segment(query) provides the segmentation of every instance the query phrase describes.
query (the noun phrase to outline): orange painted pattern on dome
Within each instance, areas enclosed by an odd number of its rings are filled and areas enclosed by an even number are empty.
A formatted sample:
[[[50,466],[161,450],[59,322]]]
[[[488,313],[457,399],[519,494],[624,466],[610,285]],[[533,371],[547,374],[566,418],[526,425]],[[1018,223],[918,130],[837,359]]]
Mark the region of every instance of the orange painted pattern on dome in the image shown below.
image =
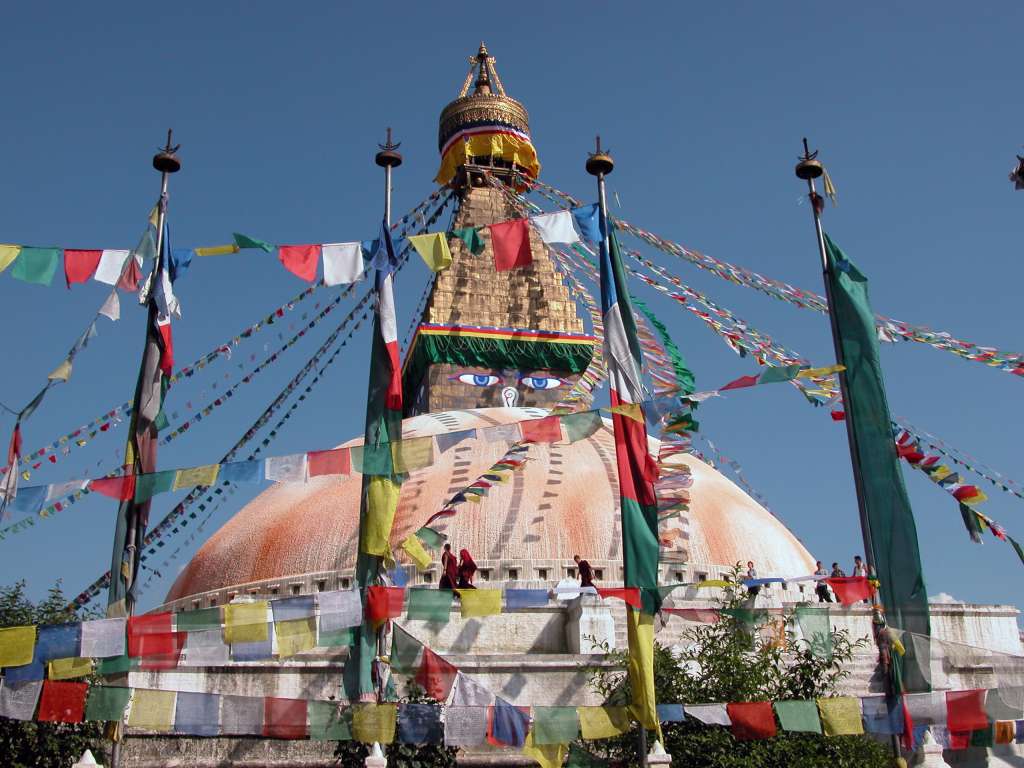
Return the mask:
[[[532,445],[527,464],[506,483],[492,488],[479,504],[462,503],[456,516],[440,522],[436,528],[448,534],[455,550],[466,546],[477,560],[570,560],[576,552],[597,560],[621,559],[614,449],[609,423],[594,435],[573,444]],[[351,569],[355,563],[361,475],[315,478],[306,483],[277,484],[254,499],[212,535],[183,570],[168,594],[167,601],[231,586],[316,572]],[[814,560],[784,526],[724,476],[693,457],[685,457],[694,474],[690,515],[691,562],[723,565],[753,559],[762,575],[792,575],[812,572]],[[433,466],[412,472],[403,486],[392,537],[395,544],[417,529],[453,495],[476,479],[504,454],[509,444],[472,437],[436,457]],[[416,416],[402,422],[405,438],[503,424],[545,415],[537,409],[488,408]]]

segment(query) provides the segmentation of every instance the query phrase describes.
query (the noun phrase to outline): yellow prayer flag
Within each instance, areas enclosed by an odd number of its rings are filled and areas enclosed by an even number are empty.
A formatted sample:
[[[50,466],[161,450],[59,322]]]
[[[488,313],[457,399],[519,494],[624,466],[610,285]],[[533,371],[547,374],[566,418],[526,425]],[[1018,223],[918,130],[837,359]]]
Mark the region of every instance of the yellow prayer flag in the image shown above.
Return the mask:
[[[71,362],[69,359],[65,359],[47,376],[48,380],[61,381],[67,382],[71,376],[72,368]]]
[[[364,553],[380,557],[390,554],[389,541],[400,493],[400,485],[387,476],[379,475],[371,475],[367,484],[367,512],[361,545],[361,549]]]
[[[173,490],[188,488],[195,486],[209,486],[215,483],[219,473],[220,465],[217,464],[208,465],[178,470],[175,475],[173,486]]]
[[[837,373],[845,370],[845,366],[837,364],[832,366],[804,369],[798,372],[797,377],[801,379],[822,377]]]
[[[394,473],[407,473],[412,470],[429,466],[433,464],[433,436],[405,439],[391,443]]]
[[[419,539],[413,534],[404,539],[400,545],[403,550],[410,557],[420,570],[426,570],[432,561],[430,554],[426,551]]]
[[[197,256],[214,256],[234,254],[239,252],[239,247],[235,244],[228,245],[201,247],[195,248],[194,251]]]
[[[656,705],[654,674],[654,617],[635,609],[631,606],[626,607],[627,622],[628,658],[627,670],[632,694],[632,701],[629,709],[634,719],[647,729],[656,731],[659,740],[663,740]]]
[[[732,586],[731,582],[720,580],[711,579],[698,582],[695,586],[699,588],[705,587],[710,588],[723,588]]]
[[[481,503],[482,499],[482,495],[471,493],[465,493],[465,500],[473,503],[477,504]]]
[[[462,618],[480,617],[500,614],[502,609],[502,589],[459,589],[458,591],[461,607],[461,614]]]
[[[445,234],[440,232],[410,236],[407,238],[428,267],[434,272],[439,272],[449,267],[452,262],[452,258]]]
[[[532,726],[527,735],[522,749],[522,753],[536,762],[543,768],[561,768],[568,753],[568,744],[535,745],[534,741],[534,734]]]
[[[582,738],[588,740],[612,738],[628,731],[631,725],[631,721],[627,707],[578,706],[577,710],[580,724]]]
[[[14,667],[30,664],[33,660],[36,637],[36,626],[17,626],[16,627],[0,628],[0,667]]]
[[[368,744],[376,742],[382,744],[391,744],[394,739],[397,717],[397,706],[393,704],[356,704],[352,710],[352,735],[355,740]]]
[[[278,650],[277,654],[279,658],[287,658],[315,647],[316,642],[315,635],[315,617],[304,618],[274,622],[274,627]]]
[[[93,659],[72,657],[73,658],[54,659],[48,663],[48,676],[50,680],[63,680],[77,678],[85,676],[92,672],[94,666]]]
[[[615,414],[619,414],[644,424],[644,419],[641,405],[637,403],[624,403],[610,408],[610,411]]]
[[[859,699],[852,697],[818,698],[817,703],[824,734],[830,736],[864,734],[861,713],[861,707]]]
[[[224,606],[224,641],[229,644],[245,642],[264,642],[269,638],[268,623],[268,604],[265,600],[252,603],[230,604]]]
[[[988,500],[987,495],[977,487],[977,493],[974,497],[962,500],[960,503],[969,506],[974,506]]]
[[[0,244],[0,272],[2,272],[16,259],[20,252],[22,246],[7,244]]]
[[[148,217],[149,224],[157,229],[159,221],[159,203],[154,205],[149,214]]]
[[[176,693],[172,691],[167,691],[147,689],[133,689],[131,706],[127,722],[128,726],[151,731],[170,731],[173,724],[176,700]]]
[[[944,465],[941,465],[930,472],[929,475],[932,480],[937,483],[952,474],[952,470],[948,467]]]

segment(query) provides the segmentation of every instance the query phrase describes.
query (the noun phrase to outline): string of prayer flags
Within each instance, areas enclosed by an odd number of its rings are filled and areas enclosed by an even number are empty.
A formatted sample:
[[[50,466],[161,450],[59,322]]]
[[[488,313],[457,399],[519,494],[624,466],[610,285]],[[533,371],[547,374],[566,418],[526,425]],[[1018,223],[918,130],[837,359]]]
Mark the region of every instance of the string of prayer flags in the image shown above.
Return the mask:
[[[0,689],[0,716],[19,721],[31,721],[35,713],[43,685],[42,681],[35,681],[14,683],[8,675]]]
[[[173,725],[174,732],[184,734],[211,737],[219,735],[220,703],[220,695],[202,692],[197,693],[181,691],[177,693]]]
[[[562,439],[561,417],[555,415],[538,419],[522,420],[519,424],[524,442],[546,443],[557,442]]]
[[[333,701],[309,701],[308,705],[309,733],[310,739],[318,741],[346,741],[352,738],[351,729],[350,710]]]
[[[529,237],[530,233],[527,219],[514,219],[489,226],[496,271],[506,271],[527,266],[532,263],[532,253],[530,247]]]
[[[435,273],[448,268],[452,262],[452,258],[445,233],[440,232],[409,236],[408,240],[430,270]]]
[[[564,745],[575,741],[579,735],[579,725],[577,717],[577,708],[570,706],[534,706],[533,711],[533,728],[534,744],[541,745],[559,744]]]
[[[458,591],[461,607],[461,618],[468,618],[481,617],[500,614],[502,606],[502,589],[459,589]]]
[[[66,284],[69,290],[73,283],[83,283],[87,281],[95,274],[103,252],[102,250],[86,250],[64,249],[64,263]]]
[[[11,276],[24,282],[47,286],[51,285],[59,261],[60,250],[53,248],[22,247],[11,270]]]
[[[105,721],[119,722],[123,720],[131,698],[132,689],[125,687],[95,685],[90,686],[83,719],[91,721]]]

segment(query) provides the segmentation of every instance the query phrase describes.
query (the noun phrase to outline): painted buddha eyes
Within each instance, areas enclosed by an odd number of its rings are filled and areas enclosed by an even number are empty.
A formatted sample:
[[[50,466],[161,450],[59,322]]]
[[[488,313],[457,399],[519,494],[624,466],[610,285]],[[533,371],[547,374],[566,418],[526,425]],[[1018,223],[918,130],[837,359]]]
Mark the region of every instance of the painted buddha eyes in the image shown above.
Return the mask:
[[[550,377],[527,376],[521,378],[520,382],[531,389],[540,390],[544,390],[553,389],[563,385],[564,381],[560,378]]]
[[[485,387],[492,386],[499,382],[499,378],[491,374],[482,374],[464,373],[457,376],[457,380],[463,383],[478,387]]]

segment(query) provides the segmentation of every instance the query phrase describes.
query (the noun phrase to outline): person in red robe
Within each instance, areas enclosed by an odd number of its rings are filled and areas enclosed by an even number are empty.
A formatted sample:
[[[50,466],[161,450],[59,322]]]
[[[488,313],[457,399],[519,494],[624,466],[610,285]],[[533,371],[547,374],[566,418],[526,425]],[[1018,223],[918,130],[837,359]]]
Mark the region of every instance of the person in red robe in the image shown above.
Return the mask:
[[[458,579],[458,565],[456,557],[451,553],[451,545],[447,543],[444,546],[441,558],[442,570],[442,574],[439,581],[439,589],[453,589]]]
[[[476,565],[467,549],[462,549],[459,554],[458,577],[457,587],[461,589],[476,589],[472,582],[477,569]]]

